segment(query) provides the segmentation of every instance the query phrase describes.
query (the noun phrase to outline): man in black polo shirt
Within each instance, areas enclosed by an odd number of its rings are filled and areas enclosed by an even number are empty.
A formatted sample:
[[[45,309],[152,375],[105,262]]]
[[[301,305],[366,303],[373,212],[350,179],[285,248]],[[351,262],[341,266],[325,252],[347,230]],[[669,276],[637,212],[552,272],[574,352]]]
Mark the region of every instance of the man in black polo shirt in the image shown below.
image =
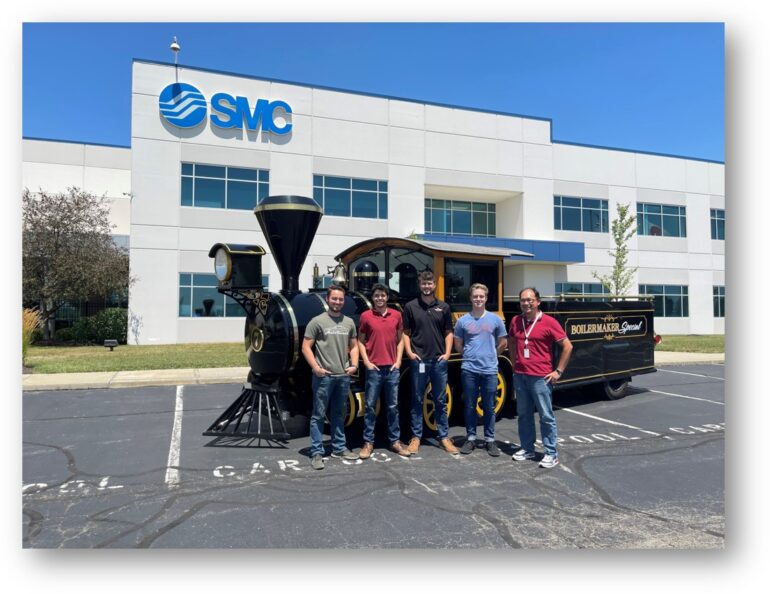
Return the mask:
[[[440,444],[448,453],[457,454],[458,450],[448,435],[448,425],[446,395],[446,389],[448,373],[448,362],[453,344],[453,328],[450,309],[446,303],[435,298],[435,280],[432,271],[425,271],[419,274],[420,290],[420,297],[407,303],[404,309],[403,323],[404,327],[404,349],[409,359],[412,388],[411,427],[413,436],[406,449],[413,454],[418,451],[422,435],[423,425],[423,399],[426,383],[430,380],[435,407],[435,417]]]

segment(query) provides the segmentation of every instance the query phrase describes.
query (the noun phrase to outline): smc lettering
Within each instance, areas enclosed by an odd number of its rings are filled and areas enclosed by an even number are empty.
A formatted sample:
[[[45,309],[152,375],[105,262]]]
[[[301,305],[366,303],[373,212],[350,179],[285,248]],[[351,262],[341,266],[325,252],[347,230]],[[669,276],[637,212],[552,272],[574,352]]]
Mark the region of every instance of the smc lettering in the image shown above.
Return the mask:
[[[293,124],[287,121],[286,115],[292,113],[291,107],[284,101],[269,101],[265,99],[258,99],[252,110],[246,97],[234,97],[225,93],[216,93],[211,100],[211,108],[212,112],[210,118],[212,124],[225,129],[246,127],[248,130],[255,131],[261,127],[263,131],[271,132],[280,135],[290,133]],[[285,122],[283,126],[278,126],[275,121],[276,116],[282,116]]]

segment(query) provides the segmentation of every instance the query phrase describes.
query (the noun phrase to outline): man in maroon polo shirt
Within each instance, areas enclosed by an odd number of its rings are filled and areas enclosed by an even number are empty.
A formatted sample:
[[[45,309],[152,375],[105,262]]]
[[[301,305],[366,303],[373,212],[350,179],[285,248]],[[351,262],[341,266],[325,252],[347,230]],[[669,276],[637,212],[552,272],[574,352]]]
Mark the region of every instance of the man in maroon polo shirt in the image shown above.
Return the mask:
[[[552,468],[559,463],[556,447],[557,428],[552,406],[553,385],[562,376],[571,355],[572,346],[563,329],[554,318],[540,311],[540,294],[535,288],[525,288],[519,294],[521,313],[512,319],[509,330],[508,349],[514,363],[514,384],[516,396],[519,436],[522,447],[511,456],[514,461],[535,460],[535,438],[534,409],[539,413],[541,436],[545,453],[539,465],[544,468]],[[552,350],[553,343],[559,343],[562,348],[558,363],[553,369]]]
[[[385,285],[377,283],[373,286],[372,300],[375,308],[363,313],[360,318],[359,329],[359,351],[366,371],[364,434],[364,443],[359,455],[362,460],[370,457],[374,448],[375,410],[377,401],[384,390],[384,404],[387,411],[388,435],[391,450],[402,456],[411,456],[400,440],[400,432],[397,403],[398,399],[398,387],[403,350],[403,326],[401,313],[387,307],[389,292]]]

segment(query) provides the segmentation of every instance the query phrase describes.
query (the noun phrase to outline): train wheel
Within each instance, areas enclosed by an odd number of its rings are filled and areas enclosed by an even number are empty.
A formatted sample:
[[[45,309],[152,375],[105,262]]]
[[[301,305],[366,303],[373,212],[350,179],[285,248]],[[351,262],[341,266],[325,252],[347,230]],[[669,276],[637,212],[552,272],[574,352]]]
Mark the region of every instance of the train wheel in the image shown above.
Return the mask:
[[[431,383],[427,383],[423,397],[423,416],[426,427],[433,431],[437,431],[437,427],[435,415],[436,407],[432,392],[432,387]],[[447,381],[446,389],[447,419],[451,416],[453,399],[451,387]]]
[[[610,400],[617,400],[623,398],[626,394],[627,388],[630,381],[626,378],[622,379],[616,380],[605,380],[601,385],[605,396]]]
[[[502,416],[502,412],[505,406],[508,392],[508,380],[502,372],[498,371],[497,374],[497,386],[494,404],[494,411],[496,419],[498,419]],[[483,412],[481,402],[481,397],[477,397],[476,410],[479,418],[483,418]]]

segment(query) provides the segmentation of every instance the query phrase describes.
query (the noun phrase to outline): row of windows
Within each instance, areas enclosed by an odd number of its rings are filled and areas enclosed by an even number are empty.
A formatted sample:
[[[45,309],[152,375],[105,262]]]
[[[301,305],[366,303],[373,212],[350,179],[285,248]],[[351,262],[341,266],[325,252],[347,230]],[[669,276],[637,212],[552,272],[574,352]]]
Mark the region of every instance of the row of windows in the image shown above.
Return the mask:
[[[609,232],[608,200],[604,200],[563,196],[554,196],[554,229],[560,230],[605,233]],[[641,236],[653,236],[686,237],[686,207],[673,205],[645,203],[637,203],[637,233]],[[721,209],[710,209],[712,239],[724,240],[725,211]]]
[[[268,195],[269,187],[269,171],[225,166],[217,166],[187,163],[182,163],[181,188],[181,205],[185,206],[245,210],[253,210],[258,203]]]
[[[313,175],[313,198],[324,210],[325,215],[381,219],[388,219],[388,181],[317,175]]]
[[[492,203],[431,199],[425,199],[425,233],[494,237],[496,236],[496,205]]]
[[[640,294],[654,296],[655,316],[660,317],[689,317],[689,298],[687,286],[669,285],[639,285]],[[716,319],[725,317],[725,286],[713,286],[713,315]]]
[[[686,237],[686,207],[660,204],[637,203],[637,231],[640,236],[653,236]]]
[[[217,291],[218,284],[215,275],[200,273],[179,273],[179,317],[244,317],[244,312],[236,302]],[[671,285],[639,285],[639,294],[653,296],[656,317],[689,317],[689,298],[687,286]],[[559,283],[555,284],[555,294],[591,294],[602,295],[608,293],[601,283]],[[713,286],[713,317],[725,317],[725,286]],[[268,291],[269,275],[262,275],[262,283]],[[323,277],[323,287],[327,287],[331,282],[329,275]],[[454,270],[447,269],[448,274],[454,274]],[[466,274],[466,278],[471,278],[471,274]]]
[[[563,196],[554,196],[554,228],[558,230],[566,230],[609,233],[609,224],[608,201],[604,200]]]
[[[555,291],[556,295],[567,295],[572,294],[591,295],[589,294],[604,295],[609,294],[606,288],[600,283],[578,283],[574,282],[566,283],[557,282],[555,285]],[[583,298],[579,301],[600,301],[602,298]]]
[[[722,209],[710,209],[711,227],[711,238],[718,240],[725,240],[725,211]]]
[[[269,194],[269,171],[265,170],[191,163],[182,163],[181,186],[181,206],[251,210]],[[320,175],[313,175],[313,198],[323,208],[326,215],[362,218],[388,219],[388,181]],[[425,233],[496,237],[496,208],[494,203],[447,200],[425,199]],[[554,199],[554,226],[555,230],[608,233],[610,228],[608,200],[556,195]],[[637,233],[643,236],[686,237],[686,208],[682,206],[646,203],[637,203]],[[711,239],[724,240],[725,211],[721,209],[711,209]]]

